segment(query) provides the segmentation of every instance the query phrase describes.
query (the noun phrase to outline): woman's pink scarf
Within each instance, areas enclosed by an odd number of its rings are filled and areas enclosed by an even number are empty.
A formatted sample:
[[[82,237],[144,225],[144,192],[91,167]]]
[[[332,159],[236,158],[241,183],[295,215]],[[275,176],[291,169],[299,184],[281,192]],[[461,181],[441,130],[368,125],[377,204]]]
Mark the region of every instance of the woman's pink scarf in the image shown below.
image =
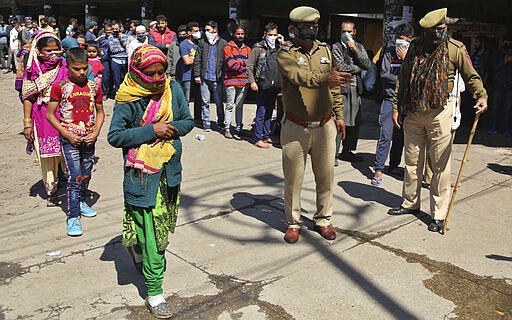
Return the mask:
[[[37,82],[37,91],[33,94],[29,95],[23,95],[23,100],[27,99],[33,101],[32,108],[32,114],[33,124],[37,131],[37,137],[39,145],[39,150],[41,158],[60,156],[61,154],[60,138],[59,133],[46,119],[47,101],[41,99],[43,95],[47,94],[47,90],[51,90],[51,85],[69,77],[69,72],[66,67],[65,61],[60,57],[56,57],[49,60],[40,59],[40,54],[37,49],[37,42],[43,38],[48,37],[56,37],[49,32],[41,32],[35,36],[33,42],[26,68],[24,72],[23,81],[30,81],[35,82],[39,79],[41,75],[49,72],[57,68],[58,70],[55,78],[44,82]],[[58,109],[55,115],[59,118],[59,111]]]

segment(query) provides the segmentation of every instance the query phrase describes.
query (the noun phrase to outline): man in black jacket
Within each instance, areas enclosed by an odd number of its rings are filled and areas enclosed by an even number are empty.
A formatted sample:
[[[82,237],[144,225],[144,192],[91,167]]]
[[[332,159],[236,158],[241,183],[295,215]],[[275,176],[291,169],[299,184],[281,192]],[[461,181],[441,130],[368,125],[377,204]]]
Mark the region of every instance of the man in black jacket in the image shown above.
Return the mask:
[[[214,21],[209,21],[204,28],[206,37],[199,40],[195,59],[194,60],[193,71],[195,82],[200,85],[202,104],[202,118],[205,131],[211,131],[210,114],[210,98],[212,94],[217,110],[217,124],[220,130],[224,125],[223,87],[224,71],[224,48],[227,42],[218,35],[218,23]]]
[[[278,27],[275,23],[271,22],[265,26],[264,39],[254,44],[247,62],[247,72],[251,89],[257,92],[257,106],[254,126],[255,146],[266,149],[270,147],[273,142],[270,137],[270,124],[274,108],[278,95],[281,91],[280,76],[277,66],[277,53],[281,44],[284,40],[283,36],[278,33]]]

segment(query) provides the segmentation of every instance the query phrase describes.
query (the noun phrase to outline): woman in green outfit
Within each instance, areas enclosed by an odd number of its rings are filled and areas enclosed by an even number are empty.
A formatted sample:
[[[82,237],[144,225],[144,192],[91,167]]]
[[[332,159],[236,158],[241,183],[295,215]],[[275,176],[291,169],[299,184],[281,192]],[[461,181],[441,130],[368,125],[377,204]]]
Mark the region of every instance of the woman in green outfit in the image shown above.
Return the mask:
[[[145,303],[152,314],[160,318],[170,318],[171,311],[163,296],[162,282],[164,277],[165,261],[164,255],[168,242],[168,233],[174,231],[177,216],[180,195],[182,146],[180,138],[190,132],[194,126],[193,118],[190,114],[187,102],[179,84],[166,78],[167,60],[157,47],[145,45],[136,49],[131,58],[128,72],[116,95],[116,102],[108,136],[108,141],[112,146],[123,149],[124,165],[124,180],[123,184],[125,209],[123,221],[123,242],[136,267],[144,276],[148,294]]]

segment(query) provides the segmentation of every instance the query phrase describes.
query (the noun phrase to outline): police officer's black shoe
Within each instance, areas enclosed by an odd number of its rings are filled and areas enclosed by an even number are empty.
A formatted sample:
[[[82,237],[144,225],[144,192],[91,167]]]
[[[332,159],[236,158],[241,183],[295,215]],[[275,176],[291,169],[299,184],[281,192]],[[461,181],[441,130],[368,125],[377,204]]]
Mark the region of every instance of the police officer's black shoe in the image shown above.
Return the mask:
[[[408,209],[401,206],[397,208],[393,208],[389,209],[387,213],[390,215],[395,215],[412,214],[416,214],[420,212],[420,210],[418,209]]]
[[[443,230],[444,222],[444,220],[438,220],[432,219],[428,227],[428,230],[432,232],[438,232],[442,234]]]
[[[348,152],[343,152],[338,154],[338,159],[348,162],[362,162],[363,160],[363,158],[362,157],[355,154],[350,151]]]

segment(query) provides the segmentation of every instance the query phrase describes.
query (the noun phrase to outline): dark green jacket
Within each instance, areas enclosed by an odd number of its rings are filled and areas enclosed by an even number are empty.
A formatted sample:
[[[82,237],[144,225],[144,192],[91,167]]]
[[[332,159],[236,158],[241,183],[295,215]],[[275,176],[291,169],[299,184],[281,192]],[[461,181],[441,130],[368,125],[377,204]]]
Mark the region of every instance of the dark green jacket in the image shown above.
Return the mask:
[[[150,143],[156,140],[156,136],[152,124],[140,127],[140,123],[150,98],[143,98],[126,104],[120,104],[116,103],[107,138],[109,143],[115,147],[123,149],[123,153],[124,163],[126,163],[126,157],[128,150],[146,143]],[[182,144],[179,137],[185,135],[191,131],[194,126],[194,122],[184,95],[180,86],[176,81],[171,81],[173,121],[170,123],[178,129],[178,133],[173,139],[173,145],[176,151],[173,157],[164,165],[167,176],[167,182],[170,187],[175,186],[181,183],[182,177],[181,173],[182,169],[181,162]],[[141,176],[131,167],[124,166],[124,179],[123,186],[125,202],[131,205],[141,207],[150,207],[155,205],[157,191],[162,170],[154,174]]]

